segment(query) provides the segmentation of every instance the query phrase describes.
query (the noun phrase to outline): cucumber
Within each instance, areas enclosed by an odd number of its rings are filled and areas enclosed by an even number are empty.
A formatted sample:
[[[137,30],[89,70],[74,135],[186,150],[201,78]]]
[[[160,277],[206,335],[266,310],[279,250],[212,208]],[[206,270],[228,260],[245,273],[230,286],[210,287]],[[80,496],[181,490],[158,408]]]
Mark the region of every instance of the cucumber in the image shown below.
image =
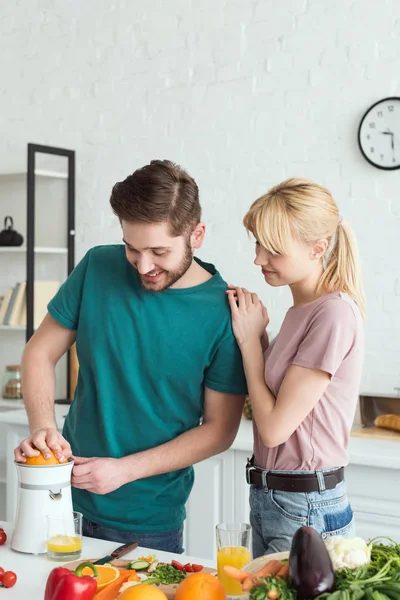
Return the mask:
[[[161,585],[160,584],[160,579],[156,577],[150,577],[140,582],[143,584]]]
[[[150,563],[148,561],[142,560],[135,560],[129,562],[128,569],[138,571],[146,570],[150,567]]]

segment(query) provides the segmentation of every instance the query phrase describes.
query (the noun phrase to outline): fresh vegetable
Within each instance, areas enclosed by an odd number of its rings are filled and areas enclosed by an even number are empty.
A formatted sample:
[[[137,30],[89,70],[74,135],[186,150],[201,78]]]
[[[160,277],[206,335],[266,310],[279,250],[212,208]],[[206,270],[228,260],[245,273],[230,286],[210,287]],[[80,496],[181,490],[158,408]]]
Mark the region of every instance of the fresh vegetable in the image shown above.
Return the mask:
[[[156,560],[156,556],[157,555],[153,554],[146,557],[144,556],[138,558],[137,560],[141,561],[146,561],[150,563],[151,563]]]
[[[254,586],[250,591],[249,600],[295,600],[296,596],[296,593],[290,582],[287,578],[281,579],[275,576],[268,576],[267,578],[263,578],[258,585]]]
[[[184,566],[179,562],[175,560],[172,560],[171,565],[176,569],[179,571],[183,571],[184,570]]]
[[[171,564],[175,569],[179,571],[183,571],[187,573],[192,573],[199,572],[203,570],[203,565],[197,564],[185,563],[187,564],[183,565],[179,562],[175,560],[171,560]]]
[[[204,567],[202,566],[204,565],[196,564],[192,564],[193,572],[197,573],[198,572],[202,571]]]
[[[371,556],[371,562],[356,569],[350,569],[346,568],[336,572],[337,590],[345,590],[349,588],[364,588],[383,584],[390,585],[395,584],[400,586],[400,545],[389,538],[376,538],[370,542]],[[390,544],[376,543],[374,540],[385,539]]]
[[[17,577],[15,573],[11,571],[6,571],[2,573],[1,578],[1,585],[6,588],[10,588],[14,586],[15,585],[17,581]]]
[[[97,583],[95,578],[97,575],[97,569],[91,562],[84,562],[73,571],[63,567],[56,568],[51,571],[48,578],[45,591],[45,600],[92,600],[97,590]],[[93,570],[94,577],[86,575],[82,577],[82,572],[85,567],[89,567]]]
[[[321,594],[335,591],[335,576],[328,551],[319,533],[313,528],[304,526],[299,528],[295,533],[293,537],[289,558],[289,575],[297,592],[297,596],[298,600],[311,600]]]
[[[227,565],[226,564],[223,568],[226,574],[240,582],[242,582],[247,578],[251,576],[252,574],[245,571],[243,571],[235,567]]]
[[[331,536],[324,541],[325,545],[329,553],[332,563],[334,571],[337,571],[344,568],[356,569],[358,567],[369,563],[371,559],[371,545],[367,545],[363,539],[357,537],[353,538],[345,538],[341,536]]]
[[[159,563],[157,567],[152,574],[152,578],[156,578],[160,584],[166,584],[164,585],[173,584],[177,584],[181,582],[186,576],[186,572],[178,570],[170,564]]]
[[[6,543],[7,539],[7,535],[3,529],[0,529],[0,545],[4,545]]]
[[[131,569],[137,571],[145,570],[149,568],[151,563],[151,562],[141,559],[137,559],[139,560],[134,560],[129,562],[128,569]]]

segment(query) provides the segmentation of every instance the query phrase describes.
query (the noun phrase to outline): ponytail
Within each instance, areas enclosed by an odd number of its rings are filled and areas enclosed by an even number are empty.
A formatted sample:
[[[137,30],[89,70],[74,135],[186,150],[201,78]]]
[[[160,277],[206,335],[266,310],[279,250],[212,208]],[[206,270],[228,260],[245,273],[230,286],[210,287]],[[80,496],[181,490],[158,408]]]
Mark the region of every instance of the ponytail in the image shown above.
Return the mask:
[[[364,292],[361,274],[361,268],[356,240],[351,228],[345,223],[339,220],[335,236],[332,241],[333,245],[331,251],[328,247],[327,256],[325,262],[325,269],[320,279],[317,290],[320,293],[340,291],[346,293],[351,297],[358,307],[364,319],[366,315],[366,300]]]

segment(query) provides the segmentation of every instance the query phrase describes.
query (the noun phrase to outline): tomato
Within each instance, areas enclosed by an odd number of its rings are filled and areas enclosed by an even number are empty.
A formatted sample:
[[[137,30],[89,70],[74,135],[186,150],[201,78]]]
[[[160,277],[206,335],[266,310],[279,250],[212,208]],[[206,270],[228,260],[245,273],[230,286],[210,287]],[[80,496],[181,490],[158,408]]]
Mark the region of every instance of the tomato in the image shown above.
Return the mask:
[[[172,560],[171,564],[175,569],[180,571],[184,571],[184,567],[180,562],[173,560]]]
[[[4,545],[6,543],[7,537],[6,532],[5,534],[4,530],[0,530],[0,545]]]
[[[193,569],[192,565],[190,563],[186,563],[188,564],[185,564],[183,568],[184,568],[184,571],[188,573],[190,572],[194,572]]]
[[[11,571],[6,571],[2,576],[2,585],[7,588],[10,588],[14,586],[17,580],[17,577],[15,573]]]
[[[1,566],[0,569],[0,585],[2,582],[2,577],[4,573],[4,570]]]
[[[199,572],[203,570],[203,566],[198,564],[192,564],[193,572]]]

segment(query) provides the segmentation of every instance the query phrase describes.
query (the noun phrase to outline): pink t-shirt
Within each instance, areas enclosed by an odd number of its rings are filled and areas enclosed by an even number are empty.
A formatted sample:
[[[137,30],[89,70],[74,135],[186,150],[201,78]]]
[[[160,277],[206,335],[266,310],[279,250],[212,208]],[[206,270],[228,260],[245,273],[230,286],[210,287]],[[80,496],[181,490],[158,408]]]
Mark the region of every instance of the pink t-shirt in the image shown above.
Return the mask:
[[[292,365],[325,371],[331,375],[330,382],[325,392],[312,411],[285,443],[273,448],[268,448],[263,444],[254,421],[254,453],[256,461],[263,468],[275,470],[314,470],[348,465],[347,449],[349,437],[358,399],[364,352],[364,344],[362,320],[359,309],[347,295],[342,293],[331,293],[322,296],[311,303],[290,308],[286,315],[279,333],[273,342],[264,353],[265,363],[265,381],[276,398],[288,368]]]

